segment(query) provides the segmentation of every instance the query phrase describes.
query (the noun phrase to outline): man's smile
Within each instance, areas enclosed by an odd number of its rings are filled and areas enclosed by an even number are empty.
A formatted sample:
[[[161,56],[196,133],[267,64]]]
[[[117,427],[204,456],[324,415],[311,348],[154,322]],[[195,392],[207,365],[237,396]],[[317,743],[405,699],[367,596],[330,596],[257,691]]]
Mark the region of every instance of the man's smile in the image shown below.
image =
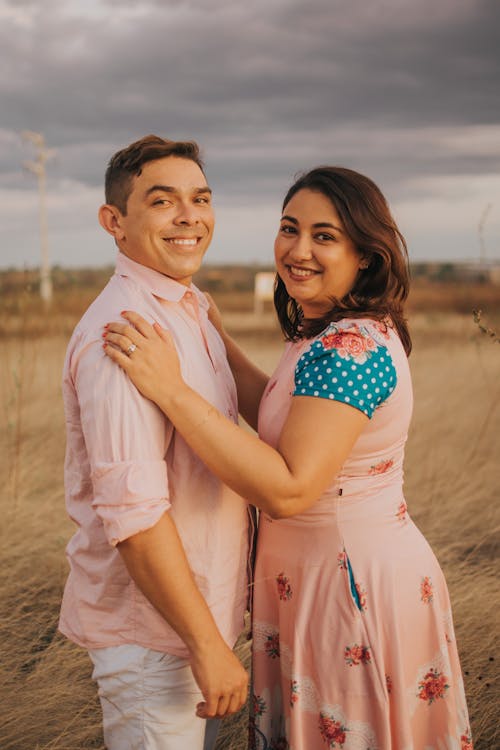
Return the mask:
[[[200,239],[199,237],[185,238],[171,238],[165,237],[164,241],[171,243],[175,245],[187,247],[195,247],[199,243]]]

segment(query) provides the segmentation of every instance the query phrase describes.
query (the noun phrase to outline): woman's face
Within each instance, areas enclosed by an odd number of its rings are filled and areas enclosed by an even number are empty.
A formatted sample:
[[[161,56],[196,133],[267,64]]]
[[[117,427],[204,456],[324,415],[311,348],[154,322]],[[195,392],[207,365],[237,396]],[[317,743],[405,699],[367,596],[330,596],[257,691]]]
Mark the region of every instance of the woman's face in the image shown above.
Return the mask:
[[[352,289],[361,267],[366,267],[362,257],[346,233],[337,211],[328,198],[321,193],[306,189],[302,189],[294,195],[285,207],[275,242],[275,256],[277,271],[284,283],[288,293],[301,307],[306,318],[321,317],[332,308],[332,297],[342,298]]]

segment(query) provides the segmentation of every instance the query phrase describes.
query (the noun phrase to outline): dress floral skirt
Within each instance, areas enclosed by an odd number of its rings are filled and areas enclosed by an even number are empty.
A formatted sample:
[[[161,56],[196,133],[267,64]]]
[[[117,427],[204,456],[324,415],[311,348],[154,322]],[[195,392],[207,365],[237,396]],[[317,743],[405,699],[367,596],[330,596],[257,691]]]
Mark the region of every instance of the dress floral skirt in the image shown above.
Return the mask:
[[[315,519],[275,521],[262,517],[255,591],[253,720],[251,724],[251,747],[257,750],[314,750],[321,748],[358,750],[471,750],[472,744],[446,584],[434,554],[399,502],[386,501],[386,512],[379,524],[373,516],[370,525],[372,532],[366,540],[353,523],[342,522],[342,530],[318,513]],[[321,501],[325,512],[328,501]]]

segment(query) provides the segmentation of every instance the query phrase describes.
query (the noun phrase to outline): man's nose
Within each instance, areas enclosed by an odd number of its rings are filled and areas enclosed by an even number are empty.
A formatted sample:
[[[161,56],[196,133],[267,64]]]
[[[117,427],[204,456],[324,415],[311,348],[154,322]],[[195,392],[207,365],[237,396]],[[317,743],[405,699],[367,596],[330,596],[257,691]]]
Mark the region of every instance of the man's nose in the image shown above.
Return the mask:
[[[197,206],[196,206],[191,203],[183,203],[178,204],[178,210],[174,219],[174,223],[191,225],[197,223],[199,220],[199,215]]]

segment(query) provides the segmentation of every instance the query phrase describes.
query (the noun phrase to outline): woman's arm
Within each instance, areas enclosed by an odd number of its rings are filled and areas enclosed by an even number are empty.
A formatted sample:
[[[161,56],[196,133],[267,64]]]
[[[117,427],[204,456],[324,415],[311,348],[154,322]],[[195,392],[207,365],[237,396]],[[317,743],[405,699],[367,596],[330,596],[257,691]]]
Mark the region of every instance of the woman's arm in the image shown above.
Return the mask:
[[[210,322],[214,325],[222,339],[226,348],[228,361],[236,383],[237,391],[239,412],[253,429],[257,430],[258,409],[262,395],[269,379],[268,375],[261,370],[253,363],[225,330],[220,312],[211,296],[205,293],[209,306],[208,313]]]
[[[294,397],[276,450],[224,417],[217,409],[183,382],[175,346],[169,334],[156,325],[152,327],[135,313],[126,313],[125,317],[136,327],[113,323],[109,325],[106,340],[120,348],[105,345],[105,352],[127,372],[139,390],[158,405],[209,469],[234,490],[274,518],[281,518],[303,512],[316,501],[338,473],[369,417],[347,404],[305,396]],[[138,348],[129,356],[124,353],[132,342]]]

